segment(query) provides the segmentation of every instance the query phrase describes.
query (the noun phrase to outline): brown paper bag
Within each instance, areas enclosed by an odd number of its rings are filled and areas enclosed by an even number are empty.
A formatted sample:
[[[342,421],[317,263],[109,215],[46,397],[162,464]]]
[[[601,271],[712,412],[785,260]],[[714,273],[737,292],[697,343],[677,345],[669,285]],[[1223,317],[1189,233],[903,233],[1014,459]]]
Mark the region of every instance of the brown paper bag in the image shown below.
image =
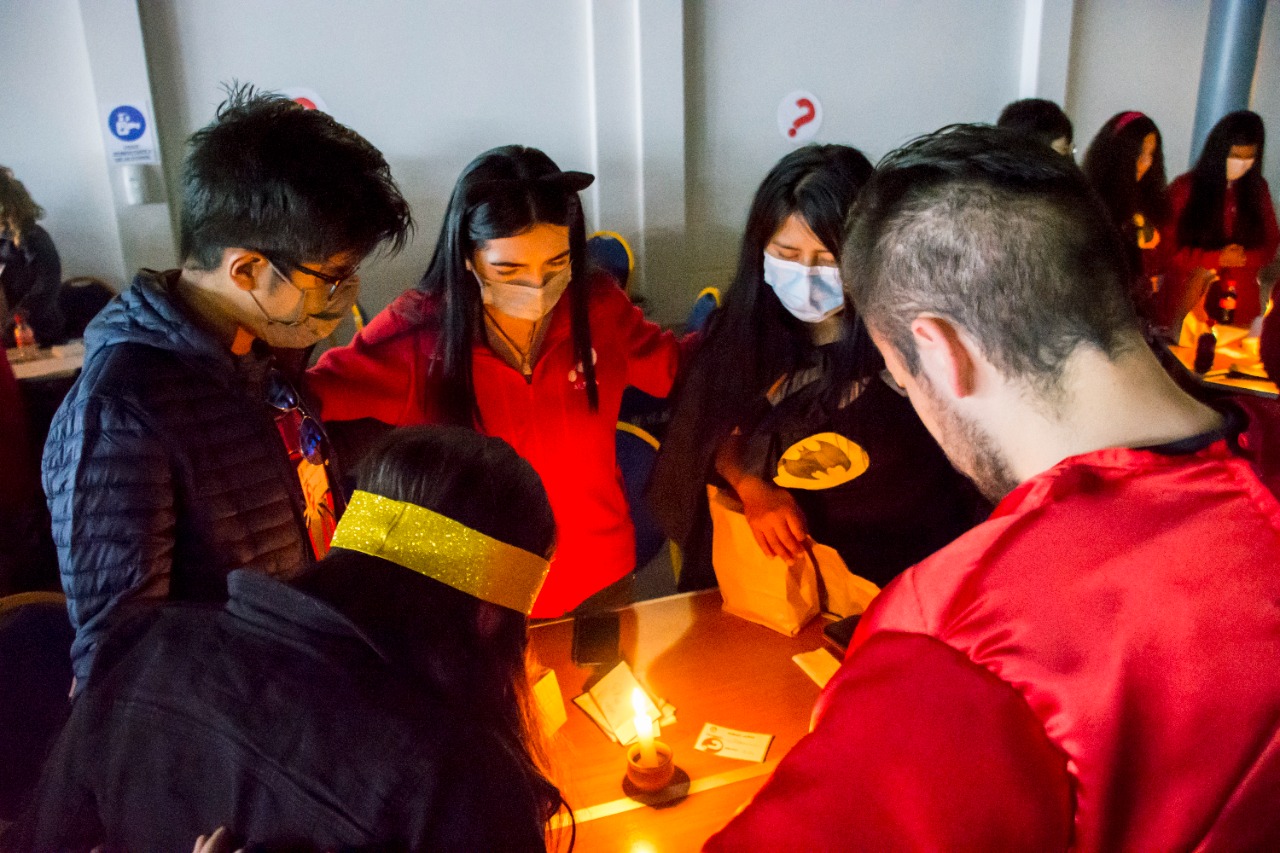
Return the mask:
[[[819,601],[816,571],[808,556],[793,561],[765,556],[757,543],[737,498],[713,486],[707,486],[713,530],[712,562],[726,611],[792,637],[818,613]]]
[[[839,618],[862,614],[881,589],[877,585],[865,578],[850,572],[845,562],[833,548],[816,543],[811,550],[817,569],[820,588],[819,604],[822,612],[832,614]]]

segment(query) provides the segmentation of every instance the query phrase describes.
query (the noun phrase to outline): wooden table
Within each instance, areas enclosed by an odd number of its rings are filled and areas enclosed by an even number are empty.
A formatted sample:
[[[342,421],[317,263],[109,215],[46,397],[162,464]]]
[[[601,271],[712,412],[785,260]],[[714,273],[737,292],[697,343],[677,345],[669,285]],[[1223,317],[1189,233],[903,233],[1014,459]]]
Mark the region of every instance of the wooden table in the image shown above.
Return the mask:
[[[1194,371],[1195,346],[1168,346],[1170,352],[1194,380],[1211,388],[1272,398],[1280,397],[1280,390],[1277,385],[1268,379],[1259,357],[1259,340],[1255,337],[1247,337],[1248,330],[1236,327],[1220,326],[1219,343],[1215,351],[1214,363],[1206,373],[1200,375]]]
[[[644,686],[676,707],[677,723],[662,729],[661,739],[673,748],[676,764],[689,778],[686,797],[678,781],[661,794],[657,806],[640,804],[624,794],[625,748],[610,741],[572,701],[596,670],[577,667],[571,660],[572,621],[533,626],[530,642],[536,660],[556,671],[569,720],[552,738],[551,753],[557,783],[576,814],[578,851],[695,851],[752,796],[779,761],[808,730],[810,715],[820,689],[791,659],[792,655],[821,647],[822,618],[815,619],[794,639],[722,612],[719,591],[709,590],[640,603],[621,611],[621,651]],[[693,749],[697,737],[706,722],[748,731],[775,735],[764,764],[753,764]]]

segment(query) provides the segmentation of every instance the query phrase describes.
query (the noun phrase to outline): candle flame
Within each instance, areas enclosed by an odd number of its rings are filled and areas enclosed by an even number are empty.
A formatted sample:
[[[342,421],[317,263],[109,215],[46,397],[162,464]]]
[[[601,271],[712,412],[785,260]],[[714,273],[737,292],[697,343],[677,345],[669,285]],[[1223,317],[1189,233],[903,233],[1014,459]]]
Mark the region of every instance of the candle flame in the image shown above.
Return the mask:
[[[633,708],[637,716],[648,716],[648,706],[649,704],[647,696],[641,688],[635,687],[632,693],[632,702]]]

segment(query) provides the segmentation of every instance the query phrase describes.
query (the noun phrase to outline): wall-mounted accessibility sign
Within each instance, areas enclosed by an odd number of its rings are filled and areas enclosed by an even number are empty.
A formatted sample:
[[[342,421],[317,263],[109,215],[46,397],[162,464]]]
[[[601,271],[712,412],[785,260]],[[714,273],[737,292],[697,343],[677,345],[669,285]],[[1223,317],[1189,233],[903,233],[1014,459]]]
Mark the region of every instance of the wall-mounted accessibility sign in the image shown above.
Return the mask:
[[[105,131],[104,138],[110,163],[117,165],[138,164],[157,164],[159,160],[149,104],[143,99],[133,101],[104,104],[102,110]]]

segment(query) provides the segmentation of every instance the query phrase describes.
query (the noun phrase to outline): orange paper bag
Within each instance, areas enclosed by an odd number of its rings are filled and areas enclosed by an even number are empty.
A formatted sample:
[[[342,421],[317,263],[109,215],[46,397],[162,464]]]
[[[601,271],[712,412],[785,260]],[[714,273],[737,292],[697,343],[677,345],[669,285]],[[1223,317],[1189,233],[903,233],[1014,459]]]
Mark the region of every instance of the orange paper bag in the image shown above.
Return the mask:
[[[791,561],[776,557],[767,557],[761,550],[744,515],[741,503],[730,493],[708,485],[708,494],[713,531],[712,562],[726,611],[789,636],[795,636],[819,611],[819,594],[815,567],[807,555]]]

